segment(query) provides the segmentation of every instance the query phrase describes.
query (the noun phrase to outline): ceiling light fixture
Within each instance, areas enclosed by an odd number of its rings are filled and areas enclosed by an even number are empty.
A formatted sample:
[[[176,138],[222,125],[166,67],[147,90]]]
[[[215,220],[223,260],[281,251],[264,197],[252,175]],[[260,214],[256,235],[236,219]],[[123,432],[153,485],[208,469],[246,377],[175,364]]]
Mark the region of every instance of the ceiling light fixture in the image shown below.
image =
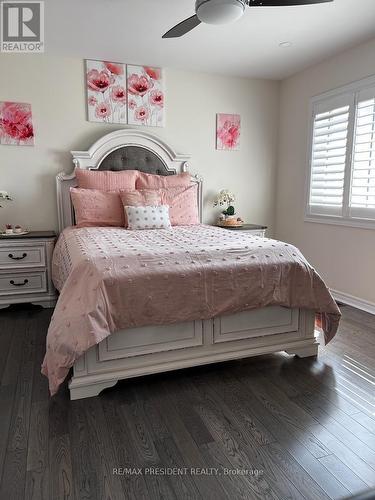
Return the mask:
[[[233,22],[239,19],[244,14],[245,8],[245,0],[197,0],[196,5],[196,11],[198,19],[202,22],[210,24],[225,24]]]

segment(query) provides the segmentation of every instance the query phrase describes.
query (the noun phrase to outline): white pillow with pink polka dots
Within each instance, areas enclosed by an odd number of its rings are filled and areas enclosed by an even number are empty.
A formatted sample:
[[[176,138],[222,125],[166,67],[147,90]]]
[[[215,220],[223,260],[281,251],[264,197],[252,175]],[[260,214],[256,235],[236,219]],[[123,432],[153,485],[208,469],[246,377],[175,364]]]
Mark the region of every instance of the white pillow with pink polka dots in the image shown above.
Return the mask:
[[[157,206],[124,206],[128,223],[128,230],[134,230],[159,229],[169,229],[171,226],[169,215],[169,205],[161,205]]]

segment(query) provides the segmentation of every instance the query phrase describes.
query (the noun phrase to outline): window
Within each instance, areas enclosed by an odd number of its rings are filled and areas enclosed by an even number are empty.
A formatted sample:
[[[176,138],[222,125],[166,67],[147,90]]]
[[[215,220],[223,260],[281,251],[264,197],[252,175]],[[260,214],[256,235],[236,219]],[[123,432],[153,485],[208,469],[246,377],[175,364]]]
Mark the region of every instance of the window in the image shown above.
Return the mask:
[[[312,117],[309,179],[307,197],[306,220],[368,227],[375,227],[375,77],[312,99]]]

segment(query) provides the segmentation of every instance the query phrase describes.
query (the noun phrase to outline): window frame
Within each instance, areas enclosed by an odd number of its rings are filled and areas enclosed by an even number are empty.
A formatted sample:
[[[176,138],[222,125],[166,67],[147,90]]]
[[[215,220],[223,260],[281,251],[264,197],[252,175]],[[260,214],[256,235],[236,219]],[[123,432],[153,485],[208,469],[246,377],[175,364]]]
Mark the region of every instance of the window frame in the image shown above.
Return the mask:
[[[375,75],[374,75],[310,98],[309,115],[308,138],[307,167],[305,198],[304,221],[308,222],[339,225],[351,227],[358,227],[368,229],[375,229],[375,212],[371,218],[361,216],[361,210],[367,211],[363,208],[353,207],[351,210],[350,203],[350,198],[353,170],[353,156],[354,152],[358,97],[359,93],[371,88],[375,86]],[[317,106],[322,105],[327,101],[339,100],[345,97],[345,94],[348,98],[349,112],[347,146],[347,154],[345,171],[344,189],[342,211],[342,215],[335,215],[331,213],[323,214],[317,214],[312,212],[310,202],[310,194],[312,171],[312,159],[314,136],[314,124]],[[353,213],[358,213],[358,216],[354,216]]]

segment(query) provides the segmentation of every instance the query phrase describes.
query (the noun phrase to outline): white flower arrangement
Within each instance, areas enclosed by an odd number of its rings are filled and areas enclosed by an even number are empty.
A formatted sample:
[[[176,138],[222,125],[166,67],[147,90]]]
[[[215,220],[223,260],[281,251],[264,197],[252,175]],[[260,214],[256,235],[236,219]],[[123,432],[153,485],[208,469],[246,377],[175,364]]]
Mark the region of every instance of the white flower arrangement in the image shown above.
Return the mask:
[[[11,201],[12,199],[8,193],[7,191],[0,191],[0,200],[2,200]],[[0,206],[1,208],[1,204]]]
[[[219,206],[227,205],[228,206],[235,201],[235,195],[230,191],[226,189],[222,189],[217,196],[214,201],[214,207]]]
[[[226,209],[222,211],[223,215],[227,216],[231,216],[235,214],[235,210],[233,206],[233,202],[235,201],[235,195],[230,191],[226,189],[222,189],[219,193],[214,200],[214,207],[219,206],[221,207],[226,205]]]

